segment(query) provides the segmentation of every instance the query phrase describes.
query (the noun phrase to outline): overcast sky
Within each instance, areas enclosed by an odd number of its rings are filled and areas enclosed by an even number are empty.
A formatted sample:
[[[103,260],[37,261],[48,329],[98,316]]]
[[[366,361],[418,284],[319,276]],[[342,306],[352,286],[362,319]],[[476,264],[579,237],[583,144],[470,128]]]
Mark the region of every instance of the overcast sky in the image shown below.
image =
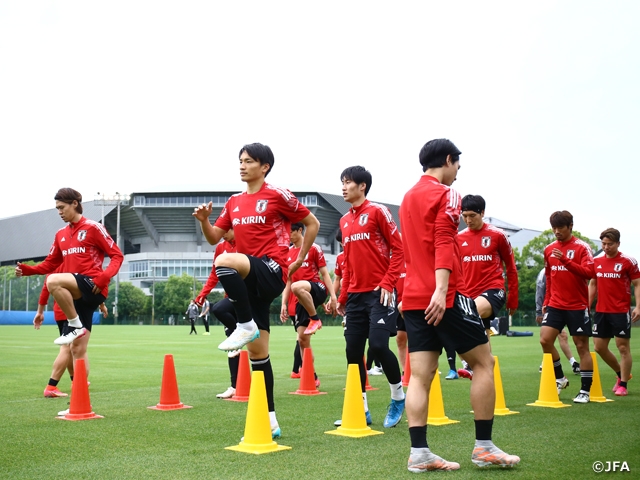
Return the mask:
[[[374,174],[369,199],[397,203],[421,174],[417,152],[431,138],[448,137],[460,148],[462,169],[454,186],[461,194],[481,194],[487,201],[486,215],[526,228],[546,230],[551,212],[566,209],[574,214],[574,228],[594,239],[608,226],[622,231],[622,251],[640,258],[640,226],[636,208],[640,170],[634,145],[639,130],[640,94],[640,1],[435,2],[283,1],[1,1],[0,6],[0,218],[54,207],[52,198],[59,187],[72,186],[92,201],[96,192],[131,193],[162,189],[243,190],[237,171],[238,150],[246,143],[261,142],[272,146],[277,163],[267,180],[278,186],[340,194],[340,172],[349,165],[362,164]]]

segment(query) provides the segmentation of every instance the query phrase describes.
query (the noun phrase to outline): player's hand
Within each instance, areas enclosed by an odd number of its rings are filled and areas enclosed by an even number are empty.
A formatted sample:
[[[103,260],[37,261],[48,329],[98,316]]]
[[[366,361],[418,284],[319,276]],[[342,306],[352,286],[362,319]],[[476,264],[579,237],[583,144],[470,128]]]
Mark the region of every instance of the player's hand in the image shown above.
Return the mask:
[[[634,323],[639,320],[640,320],[640,305],[637,305],[632,312],[631,317],[632,322]]]
[[[284,303],[281,307],[280,315],[280,319],[282,323],[284,323],[289,319],[288,310],[288,306],[285,304]]]
[[[325,306],[325,312],[332,315],[332,317],[335,317],[337,313],[337,298],[334,294],[330,299]]]
[[[100,303],[99,309],[103,316],[103,318],[107,318],[108,314],[108,310],[105,304],[103,302],[101,305]]]
[[[194,211],[192,214],[198,221],[202,222],[206,221],[211,214],[213,209],[212,202],[207,203],[209,204],[202,204],[194,209]]]
[[[556,248],[555,247],[552,251],[552,255],[556,258],[558,259],[562,259],[563,255],[563,253],[560,249]]]
[[[390,301],[392,298],[392,292],[390,292],[380,286],[378,286],[373,290],[376,291],[380,290],[380,303],[384,306],[388,306]]]
[[[425,319],[428,324],[438,325],[442,319],[446,309],[446,291],[442,291],[436,290],[433,294],[429,305],[425,311]]]
[[[195,304],[201,307],[203,305],[207,295],[203,295],[202,293],[198,295],[194,301]]]
[[[536,315],[535,322],[536,320],[536,323],[540,325],[541,324],[543,319],[542,315]]]
[[[39,330],[44,320],[44,314],[39,312],[37,312],[33,320],[34,329]]]
[[[327,315],[331,313],[330,308],[330,304],[331,300],[328,300],[327,302],[323,304],[323,308],[325,312]]]
[[[547,309],[546,305],[543,305],[542,308],[542,312],[543,316],[547,313]]]
[[[23,276],[22,267],[21,269],[22,263],[18,262],[15,268],[15,273],[16,277],[21,277]]]
[[[338,302],[336,305],[336,310],[338,314],[338,315],[345,316],[346,312],[345,306]]]
[[[299,258],[289,265],[288,274],[289,279],[291,279],[293,275],[301,266],[304,260],[303,258]]]

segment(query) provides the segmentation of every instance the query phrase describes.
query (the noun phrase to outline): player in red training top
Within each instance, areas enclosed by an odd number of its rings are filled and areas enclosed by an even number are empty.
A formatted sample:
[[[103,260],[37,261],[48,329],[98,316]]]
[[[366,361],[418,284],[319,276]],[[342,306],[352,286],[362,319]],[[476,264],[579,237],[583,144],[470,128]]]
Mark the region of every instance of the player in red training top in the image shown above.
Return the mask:
[[[337,300],[326,264],[324,253],[319,245],[313,244],[300,268],[291,276],[282,294],[281,319],[284,324],[291,314],[297,334],[297,342],[301,358],[304,358],[304,349],[311,347],[311,337],[322,325],[316,310],[329,295],[330,312],[335,315]],[[304,226],[300,223],[294,223],[291,227],[291,244],[287,261],[291,262],[297,259],[304,240]],[[317,388],[320,384],[314,371]]]
[[[215,259],[219,256],[225,253],[236,253],[236,248],[234,230],[231,229],[223,235],[223,241],[217,244],[215,249],[212,269],[207,281],[196,298],[195,303],[200,306],[206,305],[207,300],[206,298],[218,283],[218,278],[215,267]],[[210,306],[210,312],[223,324],[224,332],[227,337],[235,330],[237,321],[233,305],[227,297]],[[234,396],[236,391],[236,383],[239,364],[239,359],[240,349],[228,352],[228,364],[230,375],[231,386],[224,392],[216,395],[217,398],[230,398]]]
[[[490,321],[497,317],[506,302],[507,311],[510,316],[516,311],[518,304],[518,277],[514,254],[509,241],[504,231],[483,221],[485,209],[485,200],[480,195],[466,195],[462,200],[462,217],[467,225],[465,229],[458,233],[457,238],[461,256],[463,277],[466,289],[465,294],[474,299],[478,311],[488,335],[490,335]],[[472,379],[473,372],[463,363],[463,368],[457,372],[460,376]],[[508,297],[505,293],[505,280],[503,275],[505,269],[508,285]]]
[[[383,205],[371,202],[366,197],[372,185],[372,175],[362,166],[353,166],[344,170],[341,175],[343,198],[352,206],[340,221],[344,248],[345,260],[340,297],[338,301],[338,313],[345,316],[345,334],[347,364],[359,364],[361,385],[367,419],[370,421],[366,396],[366,367],[362,360],[365,352],[365,345],[368,338],[370,355],[381,363],[391,389],[391,402],[383,426],[392,427],[400,422],[404,408],[405,395],[403,390],[400,369],[396,355],[389,349],[389,338],[397,334],[396,316],[397,310],[395,287],[404,263],[402,241],[396,224],[388,208]]]
[[[69,224],[57,232],[49,254],[43,262],[34,266],[18,263],[16,270],[16,276],[26,276],[38,274],[50,274],[47,278],[47,287],[68,320],[68,325],[63,334],[53,342],[60,345],[74,343],[71,348],[75,360],[84,357],[92,328],[92,314],[107,297],[109,280],[118,272],[123,260],[123,255],[104,227],[99,223],[82,217],[82,194],[70,188],[62,188],[55,194],[56,207],[62,220]],[[110,256],[110,264],[103,270],[104,255]],[[89,367],[87,363],[86,367],[88,375]],[[67,273],[52,273],[56,271]]]
[[[69,395],[59,390],[57,386],[66,369],[69,373],[71,381],[73,381],[74,368],[72,351],[69,344],[61,345],[57,356],[53,364],[51,376],[43,393],[45,398],[67,397]],[[44,320],[44,312],[50,296],[45,280],[39,300],[36,314],[33,320],[34,328],[39,330]],[[58,328],[60,336],[62,335],[67,324],[67,319],[57,303],[54,302],[53,307],[54,319]],[[108,313],[105,304],[101,303],[99,308],[105,319]],[[84,360],[88,363],[87,357],[85,353]]]
[[[592,306],[597,295],[597,302],[594,315],[593,336],[595,350],[618,376],[613,391],[617,396],[627,396],[627,383],[631,376],[632,359],[630,349],[631,323],[640,320],[640,271],[636,260],[619,251],[620,233],[617,229],[609,228],[601,232],[602,254],[594,258],[594,276],[589,284],[589,306]],[[620,356],[620,363],[609,349],[609,341],[614,337]],[[630,315],[631,284],[633,285],[636,305]]]
[[[192,215],[200,222],[205,237],[210,244],[216,244],[229,229],[234,228],[237,252],[222,254],[215,259],[216,273],[235,309],[238,321],[235,331],[217,348],[227,351],[237,350],[248,344],[248,351],[253,370],[264,371],[267,400],[273,437],[280,437],[280,428],[276,419],[273,395],[273,372],[269,356],[269,308],[273,300],[282,293],[289,275],[294,273],[301,266],[315,239],[319,228],[319,220],[289,191],[266,183],[265,178],[274,166],[274,157],[270,147],[257,143],[243,146],[239,153],[240,179],[247,184],[246,192],[233,195],[227,202],[214,226],[208,220],[212,210],[212,203],[197,207]],[[290,224],[301,221],[308,230],[298,259],[289,266],[286,261],[290,242]]]
[[[588,403],[590,399],[590,392],[593,374],[593,364],[589,349],[589,338],[591,334],[591,323],[588,313],[588,291],[587,282],[593,270],[593,258],[590,246],[572,234],[573,216],[567,211],[555,211],[550,218],[550,223],[557,240],[545,247],[544,252],[546,283],[546,292],[543,307],[543,318],[541,323],[540,342],[544,353],[551,353],[558,392],[567,387],[569,382],[564,375],[559,354],[554,344],[557,336],[566,325],[572,337],[580,359],[581,390],[574,399],[574,403]]]
[[[403,296],[403,309],[411,367],[411,375],[407,392],[406,406],[411,444],[408,469],[413,472],[460,469],[459,463],[447,461],[429,451],[427,440],[427,422],[430,389],[444,345],[451,345],[475,372],[470,394],[475,420],[476,441],[471,461],[481,467],[490,465],[512,466],[520,462],[519,457],[507,454],[496,447],[491,440],[495,404],[494,365],[485,329],[472,299],[463,295],[464,288],[458,244],[456,238],[460,217],[460,195],[449,186],[455,181],[460,165],[459,158],[460,152],[452,142],[446,139],[437,139],[427,142],[420,151],[419,158],[424,173],[418,182],[405,195],[400,207],[400,218],[406,265],[406,274]]]

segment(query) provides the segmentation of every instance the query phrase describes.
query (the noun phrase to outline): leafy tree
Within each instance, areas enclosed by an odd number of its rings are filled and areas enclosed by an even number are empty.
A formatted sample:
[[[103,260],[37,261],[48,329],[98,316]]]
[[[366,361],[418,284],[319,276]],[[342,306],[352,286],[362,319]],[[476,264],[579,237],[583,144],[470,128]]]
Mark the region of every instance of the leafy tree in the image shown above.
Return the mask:
[[[202,287],[202,284],[184,272],[180,277],[173,275],[169,277],[165,287],[161,305],[163,314],[182,314],[186,311],[191,299],[195,298]]]
[[[531,311],[535,310],[535,301],[536,279],[541,269],[544,269],[544,248],[551,243],[556,240],[552,230],[548,229],[543,232],[538,236],[534,238],[523,248],[521,253],[516,250],[516,259],[519,269],[518,273],[519,281],[519,310],[524,311]],[[596,249],[596,245],[588,238],[574,230],[573,235],[587,243],[595,254]]]
[[[4,308],[5,310],[22,311],[26,310],[33,311],[37,309],[38,302],[41,291],[44,284],[44,276],[40,275],[19,278],[15,276],[15,266],[4,266],[0,268],[0,308]],[[53,300],[50,296],[49,303],[49,308],[53,308]],[[34,266],[37,262],[29,261],[24,263]]]
[[[130,317],[144,314],[146,303],[146,294],[139,288],[135,287],[132,283],[126,282],[121,282],[119,286],[119,296],[118,301],[119,315],[124,317],[125,316]]]

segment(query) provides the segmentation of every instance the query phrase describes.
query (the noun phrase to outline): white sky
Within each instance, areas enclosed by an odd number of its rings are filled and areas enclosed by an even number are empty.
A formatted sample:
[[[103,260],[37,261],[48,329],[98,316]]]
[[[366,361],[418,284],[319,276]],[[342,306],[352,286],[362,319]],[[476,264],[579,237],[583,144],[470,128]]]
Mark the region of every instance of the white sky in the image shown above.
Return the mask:
[[[318,3],[294,1],[4,1],[0,5],[0,218],[54,207],[52,198],[59,187],[72,186],[92,201],[96,192],[128,193],[162,189],[244,189],[237,173],[238,150],[246,143],[261,142],[271,146],[277,160],[268,181],[293,190],[307,189],[340,194],[339,173],[349,165],[362,164],[374,174],[370,199],[397,203],[421,174],[417,152],[431,138],[449,137],[462,151],[459,179],[453,186],[462,194],[481,194],[487,201],[486,214],[526,228],[546,230],[551,212],[566,209],[574,214],[575,229],[595,239],[604,228],[615,227],[622,231],[622,251],[640,258],[640,227],[636,209],[640,168],[631,146],[639,131],[640,93],[640,1],[432,2],[327,1]]]

